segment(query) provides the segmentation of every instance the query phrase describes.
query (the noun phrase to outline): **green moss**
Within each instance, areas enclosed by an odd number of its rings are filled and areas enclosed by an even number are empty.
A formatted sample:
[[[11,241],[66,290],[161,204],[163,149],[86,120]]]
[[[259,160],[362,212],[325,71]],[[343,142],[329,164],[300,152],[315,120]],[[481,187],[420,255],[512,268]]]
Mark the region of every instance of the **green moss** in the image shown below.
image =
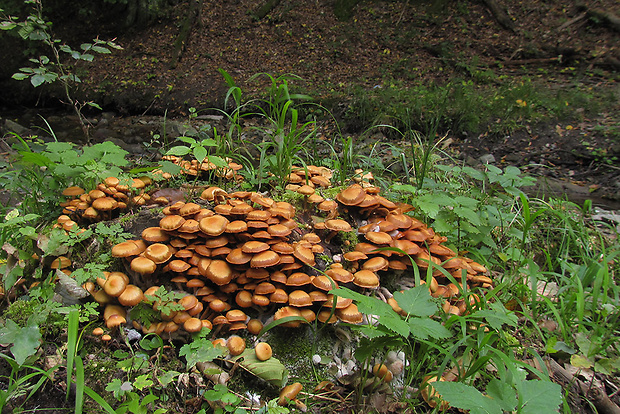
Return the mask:
[[[324,329],[319,329],[317,334],[311,326],[305,326],[295,329],[278,327],[270,331],[266,340],[272,347],[275,357],[279,359],[286,367],[289,371],[289,383],[293,381],[316,384],[315,371],[319,379],[326,378],[327,374],[324,366],[313,365],[312,358],[314,354],[325,355],[331,355],[333,337]]]

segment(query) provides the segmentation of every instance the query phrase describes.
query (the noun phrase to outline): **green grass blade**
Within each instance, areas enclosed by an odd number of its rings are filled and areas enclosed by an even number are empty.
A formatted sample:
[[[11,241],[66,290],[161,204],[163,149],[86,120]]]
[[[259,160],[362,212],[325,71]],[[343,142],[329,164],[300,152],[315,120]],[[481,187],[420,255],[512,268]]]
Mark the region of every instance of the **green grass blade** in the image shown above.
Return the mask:
[[[68,400],[69,397],[70,387],[72,380],[74,363],[74,359],[76,352],[78,334],[79,326],[79,314],[77,309],[74,309],[69,312],[68,331],[67,354],[67,388],[66,399]]]
[[[98,405],[108,413],[111,414],[117,414],[114,410],[102,397],[89,387],[88,386],[84,386],[84,393],[94,400]]]
[[[75,411],[76,414],[81,414],[82,412],[84,400],[84,392],[85,388],[84,379],[84,369],[83,362],[80,356],[76,355],[75,360],[75,365],[76,377],[75,381],[76,385]]]

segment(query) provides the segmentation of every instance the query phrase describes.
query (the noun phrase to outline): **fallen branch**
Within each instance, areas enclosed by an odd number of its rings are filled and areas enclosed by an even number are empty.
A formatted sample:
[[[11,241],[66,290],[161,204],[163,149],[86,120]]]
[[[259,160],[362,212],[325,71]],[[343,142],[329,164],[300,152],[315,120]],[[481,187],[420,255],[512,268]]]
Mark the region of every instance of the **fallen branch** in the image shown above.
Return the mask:
[[[590,401],[596,408],[600,414],[620,414],[620,407],[611,400],[607,395],[604,389],[593,385],[592,383],[587,383],[583,381],[576,376],[572,374],[553,359],[549,358],[545,360],[546,367],[552,377],[560,384],[566,384],[579,394]],[[526,362],[541,371],[544,371],[537,360],[527,360]]]
[[[512,20],[508,15],[504,9],[498,4],[496,0],[481,0],[484,4],[489,10],[497,22],[504,28],[514,32],[514,24]]]
[[[601,21],[607,24],[611,28],[616,31],[620,32],[620,18],[611,12],[599,9],[588,9],[587,14],[590,18]]]

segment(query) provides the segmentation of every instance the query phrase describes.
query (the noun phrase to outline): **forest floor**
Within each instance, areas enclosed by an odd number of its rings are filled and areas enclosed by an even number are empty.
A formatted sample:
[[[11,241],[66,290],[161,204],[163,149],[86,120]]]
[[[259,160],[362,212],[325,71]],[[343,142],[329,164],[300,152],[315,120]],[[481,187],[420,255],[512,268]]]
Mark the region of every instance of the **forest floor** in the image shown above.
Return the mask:
[[[294,74],[302,79],[289,81],[290,90],[309,94],[333,113],[340,122],[344,134],[357,135],[387,115],[383,106],[414,105],[433,84],[448,90],[459,84],[468,85],[465,93],[490,100],[499,99],[496,91],[511,84],[514,110],[528,110],[527,115],[509,118],[506,111],[491,114],[470,127],[455,127],[449,118],[454,115],[444,113],[440,134],[448,133],[460,159],[474,160],[491,155],[498,165],[518,165],[530,173],[568,182],[553,185],[557,194],[575,188],[586,197],[591,193],[603,205],[614,210],[620,197],[620,55],[618,29],[595,13],[603,11],[613,16],[620,16],[620,4],[613,0],[590,1],[579,7],[569,0],[508,2],[498,1],[510,20],[502,26],[481,2],[364,1],[347,11],[337,11],[332,1],[283,0],[260,21],[253,16],[257,2],[246,0],[227,2],[204,0],[192,24],[188,24],[188,5],[181,2],[168,16],[145,29],[125,32],[116,41],[125,48],[76,68],[85,85],[82,95],[121,115],[150,115],[187,116],[189,108],[222,107],[227,87],[218,69],[228,71],[247,98],[264,96],[269,86],[269,77],[250,78],[257,74]],[[60,36],[92,38],[92,25],[81,27],[78,20],[72,19],[71,36],[61,22],[57,27]],[[555,107],[533,101],[539,91],[556,96]],[[183,43],[178,43],[183,27],[191,28]],[[101,23],[101,37],[112,36]],[[479,116],[473,107],[465,117]]]

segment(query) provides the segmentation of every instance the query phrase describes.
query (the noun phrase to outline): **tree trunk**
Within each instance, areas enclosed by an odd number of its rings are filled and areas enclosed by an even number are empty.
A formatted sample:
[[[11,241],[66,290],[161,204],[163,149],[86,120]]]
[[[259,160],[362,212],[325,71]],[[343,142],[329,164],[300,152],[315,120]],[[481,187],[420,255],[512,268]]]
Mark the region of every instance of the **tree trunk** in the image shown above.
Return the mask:
[[[496,0],[481,0],[484,4],[489,10],[497,22],[504,28],[514,32],[514,24],[512,20],[508,15],[504,9],[498,4]]]

